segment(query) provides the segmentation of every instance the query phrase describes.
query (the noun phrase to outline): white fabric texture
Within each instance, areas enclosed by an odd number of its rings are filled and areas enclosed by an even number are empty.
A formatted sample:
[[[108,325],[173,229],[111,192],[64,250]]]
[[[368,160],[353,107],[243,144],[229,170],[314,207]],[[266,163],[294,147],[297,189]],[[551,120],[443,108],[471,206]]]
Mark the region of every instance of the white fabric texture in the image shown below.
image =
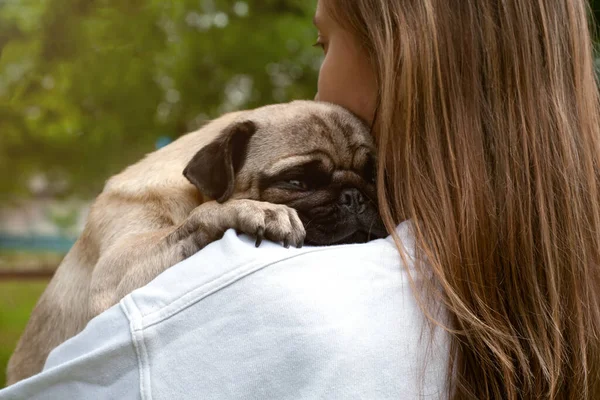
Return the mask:
[[[257,250],[252,239],[229,230],[224,237],[193,256],[166,271],[149,284],[125,297],[120,303],[91,321],[83,332],[61,345],[50,354],[42,373],[0,391],[0,399],[279,399],[443,399],[448,357],[447,335],[438,328],[432,333],[413,295],[406,270],[391,238],[373,241],[367,244],[287,249],[267,241]],[[408,222],[397,229],[411,256],[413,245]]]

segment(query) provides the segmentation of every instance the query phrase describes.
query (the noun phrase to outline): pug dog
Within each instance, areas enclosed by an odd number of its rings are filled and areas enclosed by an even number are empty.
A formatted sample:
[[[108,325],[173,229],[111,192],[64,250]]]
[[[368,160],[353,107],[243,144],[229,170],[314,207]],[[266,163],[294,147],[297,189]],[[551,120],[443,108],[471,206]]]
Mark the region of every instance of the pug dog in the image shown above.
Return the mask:
[[[387,235],[378,213],[375,184],[376,164],[374,144],[368,128],[361,120],[345,109],[335,105],[309,101],[297,101],[288,104],[272,105],[249,111],[230,113],[156,151],[109,180],[91,208],[83,233],[61,263],[35,308],[8,365],[7,382],[11,384],[40,372],[50,351],[82,330],[90,319],[119,302],[122,297],[149,282],[166,269],[183,260],[222,236],[229,228],[256,237],[257,247],[264,238],[287,246],[322,245],[364,242]]]

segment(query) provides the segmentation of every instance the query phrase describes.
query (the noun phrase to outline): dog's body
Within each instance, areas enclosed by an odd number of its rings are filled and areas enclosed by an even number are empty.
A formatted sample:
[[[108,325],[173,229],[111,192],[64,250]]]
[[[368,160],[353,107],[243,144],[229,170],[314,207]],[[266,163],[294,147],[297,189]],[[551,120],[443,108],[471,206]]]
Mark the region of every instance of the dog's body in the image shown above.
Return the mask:
[[[371,178],[374,172],[374,147],[368,130],[361,121],[340,107],[316,102],[296,102],[225,115],[154,153],[110,179],[92,207],[83,233],[61,264],[35,308],[8,366],[7,381],[9,385],[39,372],[51,350],[83,329],[90,319],[115,304],[129,292],[148,283],[163,271],[221,237],[229,227],[258,237],[257,246],[263,237],[289,245],[301,246],[305,239],[311,244],[327,244],[362,241],[384,235],[385,231],[377,215],[374,184]],[[316,182],[306,182],[307,176]]]

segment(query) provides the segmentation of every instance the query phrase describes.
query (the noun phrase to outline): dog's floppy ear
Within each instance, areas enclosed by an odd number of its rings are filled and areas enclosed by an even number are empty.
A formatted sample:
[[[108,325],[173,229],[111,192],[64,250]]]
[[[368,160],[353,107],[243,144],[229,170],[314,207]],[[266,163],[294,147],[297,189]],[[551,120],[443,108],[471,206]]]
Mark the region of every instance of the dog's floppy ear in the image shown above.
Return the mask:
[[[245,159],[248,142],[257,129],[255,123],[251,121],[235,122],[225,129],[215,140],[198,151],[183,171],[184,176],[204,194],[216,200],[220,203],[224,202],[230,198],[235,187],[235,175],[243,165]]]

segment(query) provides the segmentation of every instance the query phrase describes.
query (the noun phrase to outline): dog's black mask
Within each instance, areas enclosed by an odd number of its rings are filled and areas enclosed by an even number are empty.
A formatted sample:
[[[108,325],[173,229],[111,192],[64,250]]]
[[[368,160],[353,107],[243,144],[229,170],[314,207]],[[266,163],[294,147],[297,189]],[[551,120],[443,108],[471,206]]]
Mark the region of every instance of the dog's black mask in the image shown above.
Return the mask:
[[[378,213],[374,175],[374,157],[370,154],[360,171],[337,170],[328,163],[317,160],[301,165],[294,166],[272,177],[263,177],[260,182],[260,200],[287,205],[297,211],[306,231],[306,244],[323,245],[354,243],[362,243],[375,239],[385,237],[387,233]]]

